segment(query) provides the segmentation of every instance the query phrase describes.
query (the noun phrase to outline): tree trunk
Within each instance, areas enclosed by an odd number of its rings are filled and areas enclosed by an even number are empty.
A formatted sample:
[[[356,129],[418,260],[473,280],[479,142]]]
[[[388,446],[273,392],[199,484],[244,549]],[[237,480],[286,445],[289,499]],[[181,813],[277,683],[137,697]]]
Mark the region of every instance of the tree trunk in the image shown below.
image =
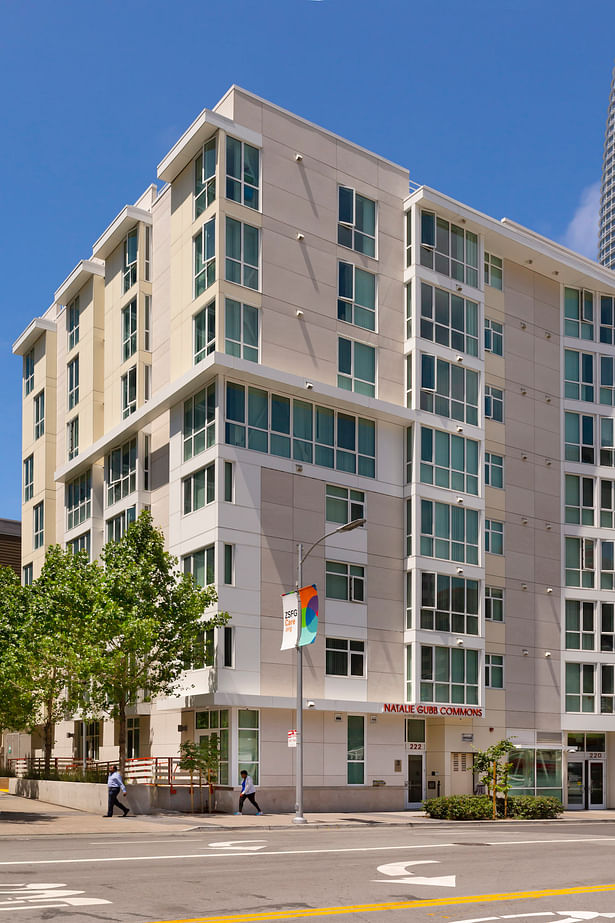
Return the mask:
[[[497,761],[493,761],[493,820],[496,820],[496,792],[497,778],[496,773],[497,769]]]
[[[50,771],[51,756],[54,742],[54,729],[55,727],[52,715],[53,705],[53,701],[48,701],[46,707],[46,714],[44,728],[44,767],[45,775],[48,776]]]
[[[126,753],[126,729],[127,725],[126,716],[126,701],[123,695],[118,705],[118,711],[119,733],[118,739],[119,747],[119,769],[123,777],[125,771]]]

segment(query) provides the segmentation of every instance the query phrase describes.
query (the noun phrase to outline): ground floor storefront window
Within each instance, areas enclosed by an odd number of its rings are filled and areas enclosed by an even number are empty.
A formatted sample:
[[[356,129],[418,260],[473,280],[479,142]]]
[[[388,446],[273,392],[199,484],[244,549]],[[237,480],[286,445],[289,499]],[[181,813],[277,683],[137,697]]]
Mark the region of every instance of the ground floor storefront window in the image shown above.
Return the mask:
[[[229,709],[214,709],[216,710],[200,711],[196,713],[195,723],[196,731],[196,739],[198,743],[212,740],[217,742],[219,750],[219,763],[217,784],[224,785],[229,785]]]
[[[562,800],[562,750],[546,749],[515,749],[509,756],[509,760],[512,764],[509,779],[511,786],[510,795],[520,795],[524,794],[552,796]]]
[[[259,754],[260,732],[259,712],[254,710],[240,710],[238,712],[238,774],[237,783],[241,782],[240,772],[244,769],[252,778],[256,786],[259,784],[259,773],[260,763]]]

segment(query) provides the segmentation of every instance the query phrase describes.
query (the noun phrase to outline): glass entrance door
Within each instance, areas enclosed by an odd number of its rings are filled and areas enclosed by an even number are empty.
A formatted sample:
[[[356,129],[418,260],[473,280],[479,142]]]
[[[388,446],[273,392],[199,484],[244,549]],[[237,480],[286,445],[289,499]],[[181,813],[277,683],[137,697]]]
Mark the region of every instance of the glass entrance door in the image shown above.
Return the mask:
[[[604,760],[573,760],[568,762],[567,788],[568,800],[568,809],[572,810],[595,809],[605,809],[606,803],[604,777]]]
[[[567,782],[568,808],[572,810],[581,810],[585,808],[585,761],[568,761]]]
[[[420,808],[424,799],[424,785],[423,780],[424,776],[423,767],[424,757],[422,753],[419,754],[408,754],[407,798],[407,807],[415,809]]]
[[[590,759],[587,763],[588,789],[588,807],[591,809],[604,809],[606,805],[604,778],[604,762]]]

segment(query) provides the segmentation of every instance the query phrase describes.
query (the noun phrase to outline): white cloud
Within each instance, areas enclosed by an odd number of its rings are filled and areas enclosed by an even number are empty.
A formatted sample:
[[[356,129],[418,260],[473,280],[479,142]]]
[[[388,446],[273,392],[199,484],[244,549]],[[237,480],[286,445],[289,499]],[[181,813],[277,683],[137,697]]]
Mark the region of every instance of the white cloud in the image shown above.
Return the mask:
[[[569,224],[563,237],[563,243],[568,247],[592,259],[597,260],[600,198],[600,182],[596,182],[583,190],[581,194],[579,204]]]

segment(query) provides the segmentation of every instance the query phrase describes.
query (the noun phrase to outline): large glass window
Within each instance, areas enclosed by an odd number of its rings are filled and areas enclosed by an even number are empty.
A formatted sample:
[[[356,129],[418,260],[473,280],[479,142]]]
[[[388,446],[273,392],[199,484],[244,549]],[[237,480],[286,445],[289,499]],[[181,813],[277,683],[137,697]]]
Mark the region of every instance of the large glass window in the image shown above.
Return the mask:
[[[24,357],[23,369],[24,385],[24,391],[26,396],[31,393],[34,387],[34,351],[32,348]]]
[[[421,409],[438,415],[474,425],[478,425],[478,373],[427,354],[421,354],[421,381],[420,404]]]
[[[34,468],[34,458],[32,454],[23,461],[23,490],[24,504],[33,498]]]
[[[361,195],[351,188],[340,186],[338,192],[338,241],[340,245],[375,258],[376,246],[376,202]]]
[[[463,563],[479,564],[478,535],[478,511],[422,499],[421,504],[421,527],[420,550],[421,555]]]
[[[504,621],[504,589],[497,587],[485,586],[485,618],[492,621],[496,621],[500,622]]]
[[[486,285],[502,290],[503,284],[502,274],[503,264],[502,259],[485,251],[484,256],[484,280]]]
[[[85,551],[89,561],[91,558],[91,537],[89,531],[72,539],[67,543],[66,547],[71,550],[73,554],[76,554]]]
[[[215,350],[215,299],[194,316],[194,364],[197,364],[204,359]]]
[[[565,700],[566,712],[595,712],[595,676],[596,664],[567,663],[565,667],[566,677],[566,689]]]
[[[226,141],[226,197],[253,209],[259,210],[260,164],[260,150],[246,143],[227,136]]]
[[[143,320],[144,336],[144,350],[151,351],[152,347],[151,324],[151,295],[144,295],[144,316]]]
[[[340,261],[338,265],[338,319],[370,330],[375,330],[376,292],[376,276],[349,263]]]
[[[309,463],[370,477],[375,477],[375,424],[371,421],[302,401],[275,394],[269,394],[263,390],[229,382],[226,387],[226,422],[225,437],[227,444],[244,447],[285,458],[291,458],[300,463]]]
[[[123,511],[117,515],[111,518],[106,521],[106,541],[119,541],[125,533],[127,529],[136,519],[136,506],[133,506]]]
[[[600,297],[600,316],[599,339],[601,343],[607,343],[612,345],[615,341],[615,323],[614,300],[612,296],[603,296]]]
[[[478,457],[479,443],[470,439],[421,426],[421,453],[420,476],[421,482],[462,492],[478,495],[479,482],[478,473]]]
[[[498,521],[491,519],[485,519],[485,551],[494,554],[503,555],[503,530],[504,526],[503,522]]]
[[[136,411],[137,405],[137,369],[134,365],[130,370],[121,377],[122,416],[124,419]]]
[[[518,748],[511,752],[508,757],[509,761],[512,765],[509,776],[511,787],[511,794],[518,795],[547,795],[562,799],[562,755],[561,750],[531,749],[522,749]]]
[[[478,581],[434,573],[422,572],[421,577],[421,600],[420,623],[421,629],[477,635],[479,631],[478,608]]]
[[[183,490],[183,513],[188,514],[202,508],[207,504],[214,502],[215,498],[215,463],[210,464],[182,480]]]
[[[205,711],[196,711],[195,720],[196,737],[198,742],[205,741],[217,744],[219,753],[217,784],[222,785],[229,785],[229,741],[230,737],[229,718],[229,711],[225,708]]]
[[[593,478],[565,474],[565,522],[575,524],[594,525],[594,482]],[[601,482],[607,484],[613,482]]]
[[[420,337],[473,356],[478,356],[478,303],[421,282],[421,304]]]
[[[227,217],[226,222],[226,280],[255,290],[259,290],[259,271],[260,233],[259,229]]]
[[[66,485],[67,530],[70,530],[90,518],[91,514],[91,472],[89,471]]]
[[[608,418],[600,417],[600,465],[614,467],[615,463],[614,422],[612,418]],[[593,419],[589,418],[592,422],[592,439],[593,437]],[[593,452],[593,443],[592,445],[592,454]]]
[[[79,449],[79,418],[77,416],[67,423],[67,456],[69,461],[78,455]]]
[[[485,418],[493,420],[497,422],[503,422],[503,390],[486,384],[485,389]]]
[[[137,448],[137,440],[135,438],[121,446],[111,451],[106,460],[107,503],[108,507],[136,490]]]
[[[67,396],[68,410],[72,409],[79,403],[79,356],[77,355],[67,366]]]
[[[42,389],[34,398],[34,438],[35,440],[39,438],[44,434],[45,428],[45,393]]]
[[[365,674],[365,641],[332,638],[326,637],[326,675],[348,677],[358,677],[363,678]]]
[[[194,298],[196,298],[212,285],[215,280],[216,274],[215,229],[215,216],[204,224],[202,229],[194,239]]]
[[[583,353],[573,350],[565,349],[564,369],[565,385],[564,397],[571,399],[594,402],[594,387],[593,354],[589,353]]]
[[[502,689],[504,686],[504,672],[503,655],[485,653],[485,686],[491,688]]]
[[[485,484],[497,488],[503,488],[503,456],[489,452],[485,452]]]
[[[365,492],[334,485],[326,485],[326,522],[344,524],[366,517]]]
[[[593,601],[565,600],[565,643],[566,649],[579,650],[595,650],[595,605]]]
[[[364,784],[365,778],[365,718],[361,715],[348,715],[347,722],[347,784]]]
[[[126,306],[122,309],[121,314],[122,350],[122,361],[126,361],[137,352],[137,299],[135,298]]]
[[[67,306],[66,313],[67,341],[67,350],[69,351],[75,347],[79,341],[79,322],[80,318],[79,295]]]
[[[230,355],[259,363],[259,311],[255,307],[227,298],[225,302],[225,352]]]
[[[123,281],[123,292],[125,293],[136,283],[137,277],[138,236],[138,228],[134,228],[128,234],[124,241]]]
[[[594,340],[594,300],[591,292],[572,289],[566,287],[564,292],[565,308],[564,333],[568,336],[588,340]]]
[[[215,582],[215,547],[213,544],[183,557],[182,562],[184,572],[192,575],[194,581],[197,585],[202,587],[210,585]]]
[[[216,397],[216,386],[215,381],[184,402],[183,429],[183,461],[187,460],[215,444],[215,419]]]
[[[204,144],[201,151],[195,160],[194,195],[194,218],[198,218],[216,198],[216,138],[214,137]]]
[[[428,702],[477,705],[479,690],[478,651],[459,648],[452,648],[421,645],[420,686],[420,701]]]
[[[365,568],[362,566],[330,561],[326,561],[326,598],[358,602],[365,602],[366,598],[365,585]]]
[[[594,435],[594,417],[587,415],[565,411],[565,460],[593,464],[595,460]],[[603,437],[609,435],[607,426],[602,431]],[[612,438],[612,424],[609,434]],[[601,460],[601,464],[607,464]]]
[[[241,781],[240,773],[244,770],[251,776],[255,784],[259,784],[260,751],[259,746],[259,712],[255,710],[245,710],[239,709],[238,714],[238,785]]]
[[[340,337],[338,341],[338,369],[337,383],[339,388],[375,397],[376,368],[376,352],[375,348],[366,344]]]
[[[600,527],[607,528],[615,528],[615,482],[611,480],[600,479]],[[593,526],[593,514],[590,523]]]
[[[421,211],[421,237],[420,264],[477,289],[479,283],[478,276],[478,238],[476,234],[436,216],[433,212]]]
[[[601,540],[600,577],[600,588],[603,589],[613,590],[615,587],[615,564],[614,541]]]
[[[503,356],[503,324],[486,317],[484,323],[484,341],[485,351],[499,356]]]
[[[565,537],[565,566],[566,586],[575,587],[593,587],[595,583],[595,540],[585,538]]]
[[[44,502],[42,502],[33,507],[33,543],[34,549],[44,546]]]

